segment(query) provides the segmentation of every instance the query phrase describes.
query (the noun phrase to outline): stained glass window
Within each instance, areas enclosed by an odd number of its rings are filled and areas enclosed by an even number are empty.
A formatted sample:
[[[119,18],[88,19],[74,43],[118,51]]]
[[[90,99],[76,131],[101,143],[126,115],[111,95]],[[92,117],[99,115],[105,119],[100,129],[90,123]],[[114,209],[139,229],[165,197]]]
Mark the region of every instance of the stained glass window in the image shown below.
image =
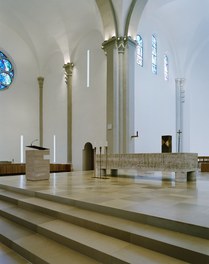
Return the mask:
[[[166,55],[164,55],[164,79],[167,81],[169,78],[169,67],[168,56]]]
[[[0,52],[0,90],[2,90],[9,87],[11,84],[13,80],[14,76],[14,72],[13,67],[11,63],[7,57],[3,52]]]
[[[155,36],[153,34],[152,37],[152,72],[155,74],[157,74],[157,40]]]
[[[137,42],[137,43],[136,54],[137,52],[136,56],[136,60],[137,64],[140,64],[138,65],[143,66],[143,40],[141,36],[139,35],[138,34],[136,40]]]

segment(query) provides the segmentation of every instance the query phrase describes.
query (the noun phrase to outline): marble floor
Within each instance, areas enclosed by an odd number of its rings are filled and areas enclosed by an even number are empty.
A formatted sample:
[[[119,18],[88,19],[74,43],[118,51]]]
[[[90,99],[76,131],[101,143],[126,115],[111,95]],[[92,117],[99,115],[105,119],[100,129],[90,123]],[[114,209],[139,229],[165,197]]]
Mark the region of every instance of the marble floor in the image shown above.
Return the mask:
[[[86,172],[76,172],[56,173],[51,174],[50,179],[46,181],[26,181],[25,175],[15,176],[0,177],[0,184],[18,187],[26,189],[73,199],[121,209],[153,215],[185,222],[207,227],[209,227],[209,173],[204,173],[198,172],[197,180],[193,182],[175,182],[173,174],[165,174],[153,172],[131,171],[126,172],[121,171],[119,177],[108,177],[106,178],[94,177],[94,172],[90,171]],[[0,261],[2,256],[7,256],[12,253],[5,247],[0,245]],[[7,263],[28,263],[26,262],[14,262]]]

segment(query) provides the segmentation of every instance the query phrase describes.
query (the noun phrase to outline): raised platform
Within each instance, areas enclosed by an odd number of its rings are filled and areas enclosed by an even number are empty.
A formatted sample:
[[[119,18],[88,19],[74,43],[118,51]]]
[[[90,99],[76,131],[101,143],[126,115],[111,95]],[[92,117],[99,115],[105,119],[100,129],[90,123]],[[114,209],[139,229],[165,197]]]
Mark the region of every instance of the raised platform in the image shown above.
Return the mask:
[[[107,174],[107,170],[109,170],[111,175],[117,175],[117,170],[122,169],[132,169],[141,170],[169,172],[174,172],[176,181],[180,181],[195,180],[196,178],[196,174],[198,167],[198,155],[195,153],[136,153],[134,154],[97,154],[95,159],[95,163],[96,173],[98,175],[102,172],[103,174]]]
[[[155,263],[209,263],[209,207],[208,203],[209,195],[209,174],[198,174],[196,182],[178,183],[174,181],[163,181],[160,173],[149,175],[141,173],[135,176],[104,179],[95,178],[93,172],[73,172],[71,173],[51,174],[49,181],[27,182],[24,176],[2,177],[0,185],[0,240],[33,263],[69,263],[69,259],[74,263]]]

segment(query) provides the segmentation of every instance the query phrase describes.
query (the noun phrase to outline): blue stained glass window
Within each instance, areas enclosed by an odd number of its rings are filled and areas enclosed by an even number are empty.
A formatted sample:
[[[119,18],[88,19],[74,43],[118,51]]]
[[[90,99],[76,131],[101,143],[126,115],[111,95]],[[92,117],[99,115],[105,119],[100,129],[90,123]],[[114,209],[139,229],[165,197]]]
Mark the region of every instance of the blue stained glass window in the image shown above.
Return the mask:
[[[152,37],[152,72],[155,74],[157,74],[157,40],[155,36],[153,34]]]
[[[164,55],[164,79],[167,81],[169,78],[169,65],[168,56],[166,55]]]
[[[136,60],[137,64],[140,64],[138,65],[143,66],[143,40],[141,36],[139,35],[138,34],[136,40],[137,42],[137,43],[136,54],[137,52],[136,56]]]
[[[14,72],[13,67],[11,63],[7,57],[3,52],[0,52],[0,90],[2,90],[9,87],[11,84],[13,80],[14,76]]]

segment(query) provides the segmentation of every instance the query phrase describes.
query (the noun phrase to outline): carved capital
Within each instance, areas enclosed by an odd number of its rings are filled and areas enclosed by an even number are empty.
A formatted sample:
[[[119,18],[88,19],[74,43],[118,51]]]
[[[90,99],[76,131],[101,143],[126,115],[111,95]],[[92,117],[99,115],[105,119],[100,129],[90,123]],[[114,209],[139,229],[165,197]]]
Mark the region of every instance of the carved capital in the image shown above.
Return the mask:
[[[175,79],[176,85],[177,87],[181,87],[182,88],[184,86],[185,80],[184,78],[177,78]]]
[[[45,77],[41,77],[41,76],[37,78],[39,86],[39,88],[43,88],[44,78]]]
[[[65,79],[66,85],[68,83],[70,75],[71,76],[72,76],[74,64],[72,63],[67,63],[66,65],[65,63],[63,67],[65,71]]]
[[[109,49],[110,50],[111,50],[117,47],[116,39],[115,35],[114,37],[110,38],[112,39],[106,40],[102,43],[102,48],[104,51],[106,56]]]
[[[107,55],[108,49],[111,49],[116,48],[118,51],[118,53],[122,53],[123,54],[128,45],[131,45],[136,46],[136,41],[134,41],[131,37],[123,36],[119,37],[112,37],[112,38],[108,40],[103,42],[102,44],[102,48]]]
[[[122,55],[125,51],[126,46],[127,42],[127,38],[125,37],[118,37],[117,39],[117,43],[118,53],[122,53]]]

